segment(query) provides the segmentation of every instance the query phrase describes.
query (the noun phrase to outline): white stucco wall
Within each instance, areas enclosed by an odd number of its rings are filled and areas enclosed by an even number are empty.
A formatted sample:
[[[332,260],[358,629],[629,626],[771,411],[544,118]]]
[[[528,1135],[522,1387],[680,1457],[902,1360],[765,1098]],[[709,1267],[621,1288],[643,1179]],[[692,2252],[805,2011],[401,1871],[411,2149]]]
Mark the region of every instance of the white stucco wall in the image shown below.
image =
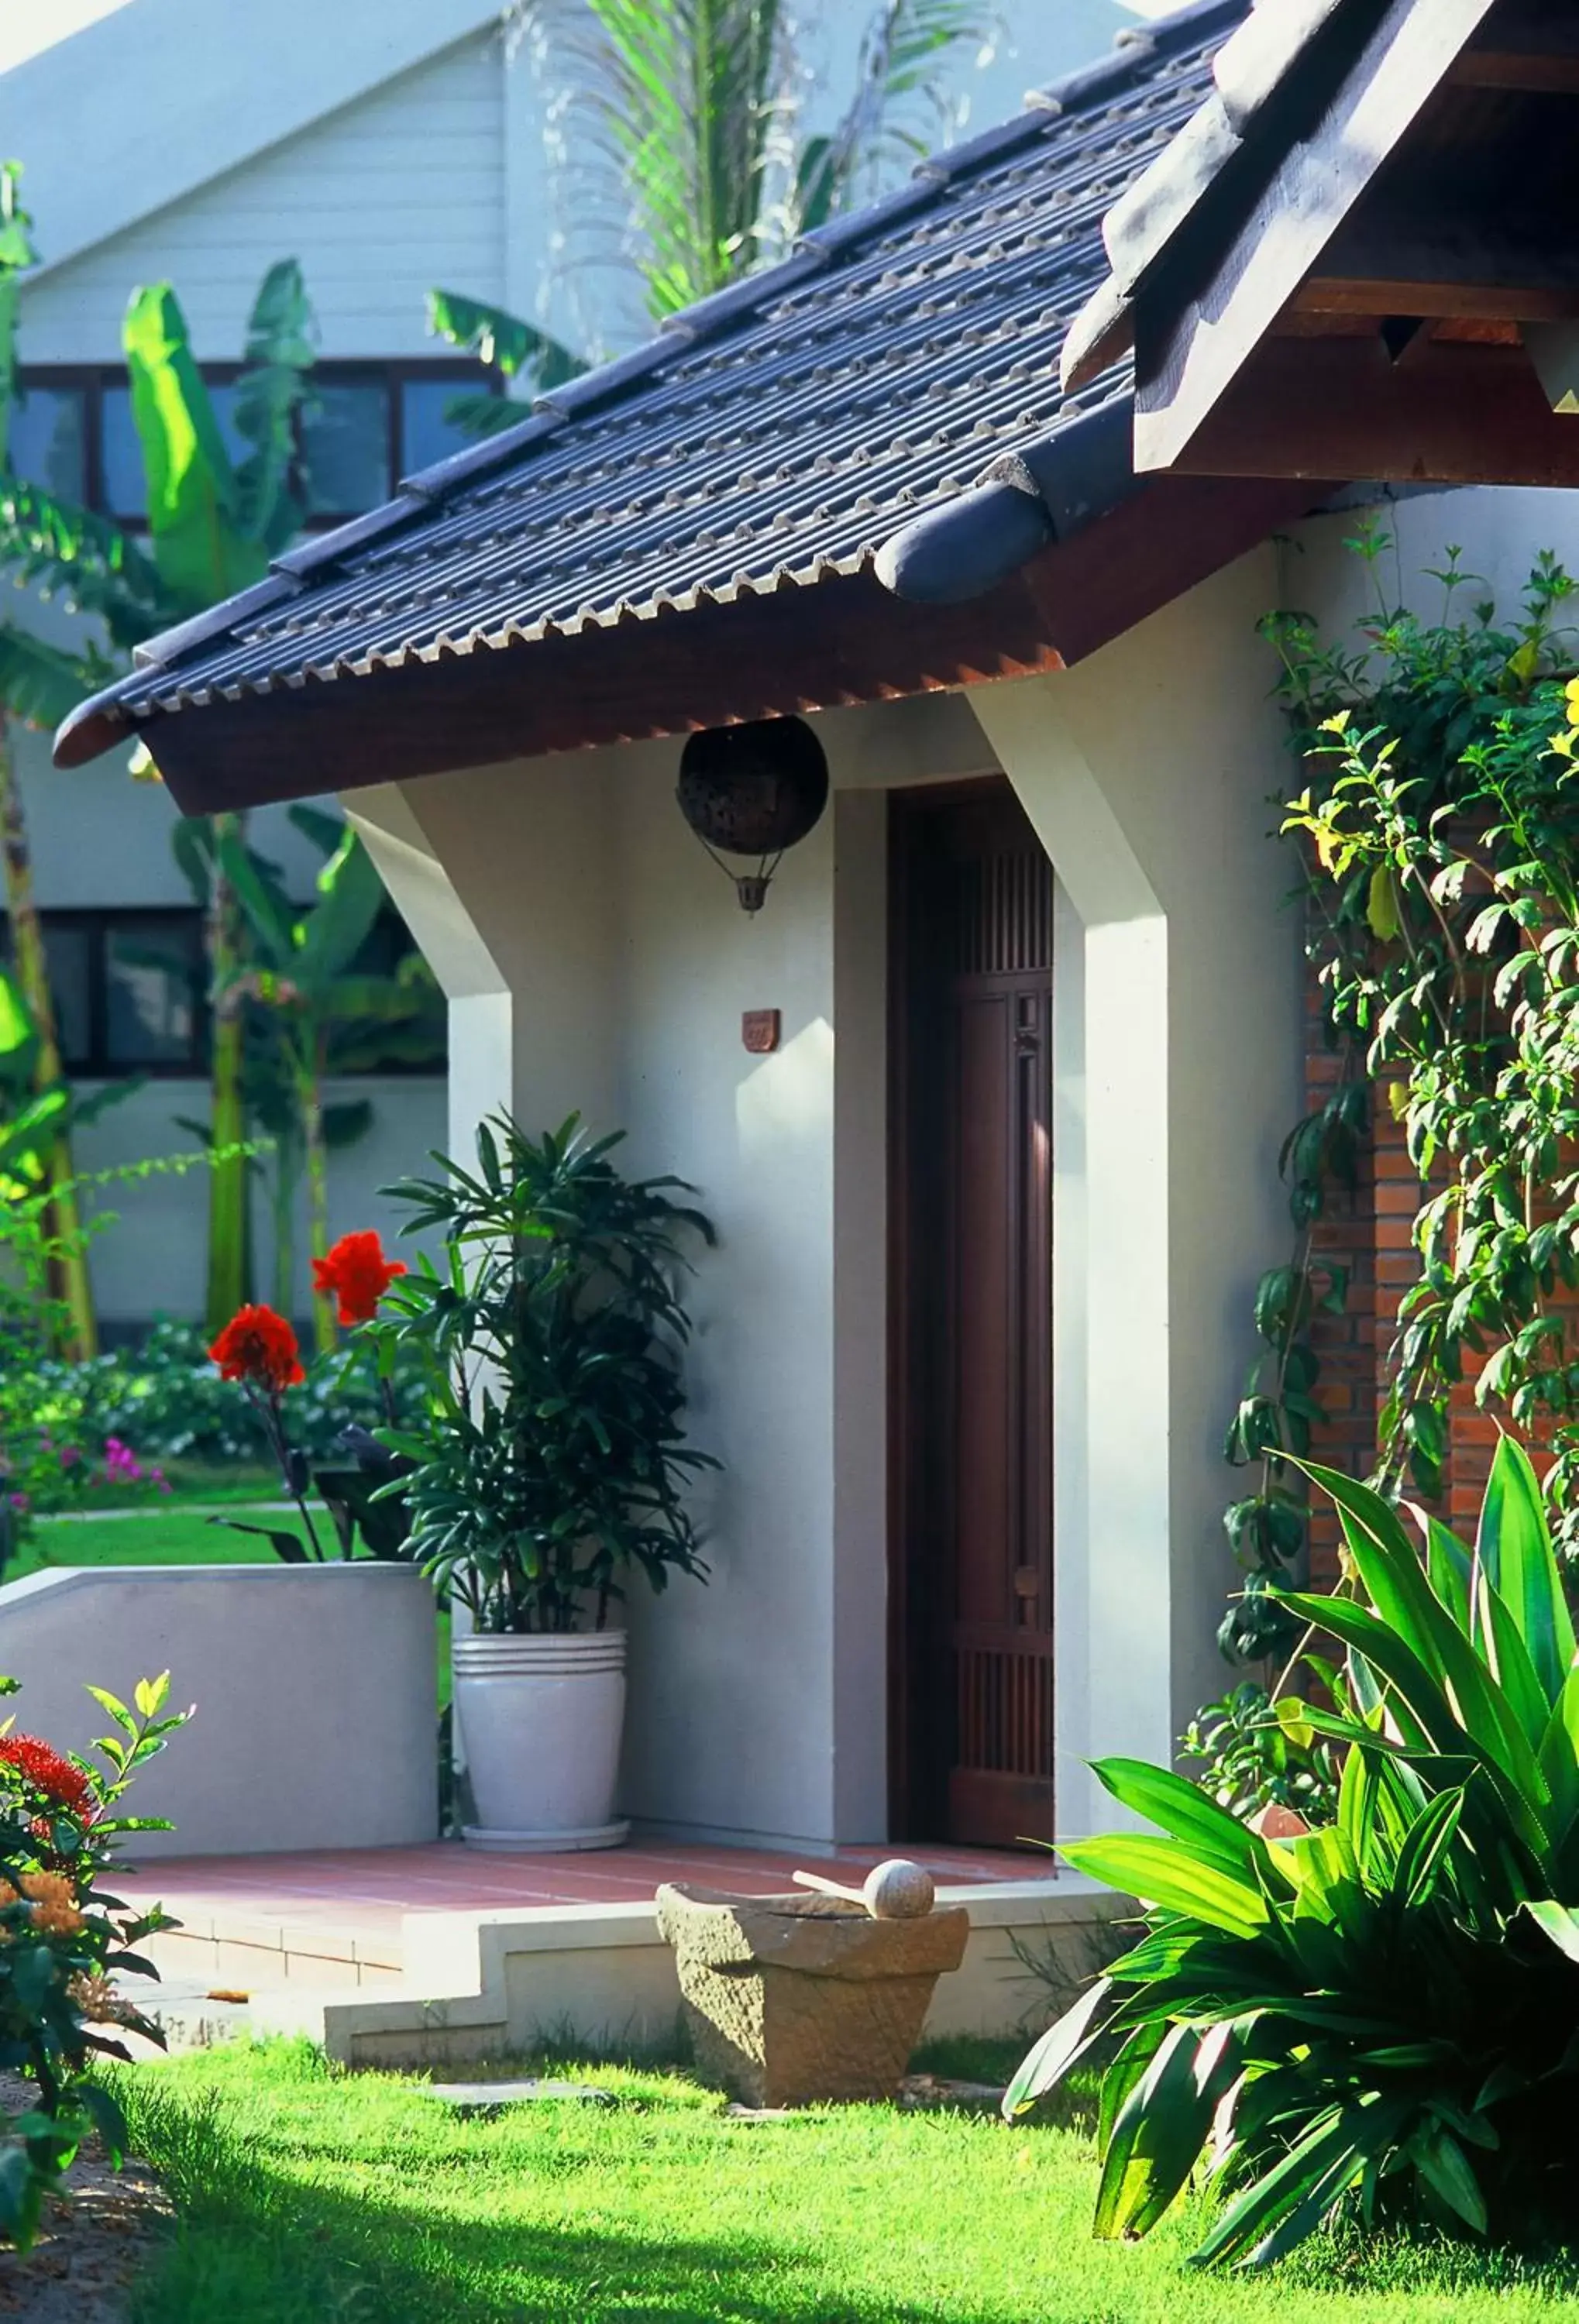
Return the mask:
[[[536,1128],[579,1105],[595,1126],[627,1128],[629,1166],[693,1179],[721,1234],[693,1285],[692,1432],[727,1465],[702,1493],[714,1582],[637,1603],[625,1809],[696,1832],[821,1840],[882,1837],[886,1810],[885,787],[1004,769],[1015,782],[1058,872],[1056,1050],[1056,1545],[1060,1829],[1084,1831],[1103,1812],[1079,1761],[1104,1750],[1168,1757],[1180,1726],[1225,1677],[1212,1640],[1233,1573],[1221,1524],[1233,1483],[1220,1444],[1250,1347],[1250,1292],[1288,1242],[1276,1152],[1299,1103],[1299,954],[1267,803],[1285,766],[1268,655],[1253,627],[1279,590],[1270,548],[1220,576],[1071,673],[819,718],[836,782],[831,813],[785,863],[759,918],[749,921],[674,809],[672,742],[457,773],[350,802],[420,936],[425,909],[448,929],[465,989],[451,1028],[458,1076]],[[740,1046],[743,1010],[780,1008],[783,1047],[760,1060]],[[509,1092],[494,1014],[514,1018]]]
[[[758,918],[743,916],[730,884],[687,832],[672,799],[678,746],[668,742],[459,773],[347,800],[439,973],[463,980],[450,1029],[456,1078],[538,1129],[578,1108],[595,1127],[627,1129],[629,1167],[689,1178],[720,1233],[718,1250],[700,1256],[690,1303],[697,1328],[688,1367],[694,1439],[727,1463],[700,1494],[715,1578],[705,1591],[680,1582],[660,1602],[637,1599],[624,1806],[641,1817],[696,1831],[819,1840],[882,1836],[885,1827],[885,968],[883,784],[982,772],[989,757],[963,704],[940,698],[820,719],[837,788],[830,813],[785,863]],[[510,1087],[499,1087],[498,996],[488,991],[489,963],[511,988],[514,1033]],[[743,1051],[742,1013],[779,1008],[782,1046],[768,1058]],[[448,898],[433,878],[437,858],[453,884]]]
[[[1278,593],[1270,549],[1244,559],[1077,668],[1056,677],[974,689],[968,699],[1055,862],[1064,890],[1057,990],[1055,1258],[1058,1373],[1055,1427],[1061,1831],[1076,1831],[1113,1812],[1073,1757],[1124,1751],[1166,1760],[1184,1723],[1227,1679],[1212,1638],[1234,1573],[1221,1522],[1234,1480],[1221,1443],[1251,1349],[1251,1297],[1257,1277],[1286,1252],[1289,1229],[1276,1167],[1279,1144],[1299,1111],[1301,1072],[1298,937],[1268,801],[1286,770],[1280,724],[1268,693],[1274,668],[1253,627]]]
[[[0,1586],[0,1667],[21,1682],[21,1720],[60,1748],[86,1754],[108,1720],[84,1689],[95,1683],[131,1703],[138,1681],[171,1674],[170,1711],[194,1709],[195,1718],[139,1775],[126,1812],[171,1820],[176,1830],[138,1835],[127,1853],[134,1859],[419,1844],[437,1838],[435,1600],[426,1582],[410,1567],[366,1560],[312,1565],[118,1567],[53,1570]]]
[[[1300,524],[1279,549],[1279,603],[1313,611],[1329,636],[1382,605],[1409,604],[1427,622],[1442,620],[1446,601],[1436,574],[1446,567],[1449,549],[1456,544],[1466,584],[1454,594],[1450,619],[1470,621],[1478,603],[1495,601],[1500,626],[1516,627],[1524,586],[1539,551],[1549,549],[1579,579],[1579,494],[1559,490],[1503,486],[1380,495],[1368,512],[1354,507]],[[1371,567],[1349,548],[1368,514],[1392,544]]]

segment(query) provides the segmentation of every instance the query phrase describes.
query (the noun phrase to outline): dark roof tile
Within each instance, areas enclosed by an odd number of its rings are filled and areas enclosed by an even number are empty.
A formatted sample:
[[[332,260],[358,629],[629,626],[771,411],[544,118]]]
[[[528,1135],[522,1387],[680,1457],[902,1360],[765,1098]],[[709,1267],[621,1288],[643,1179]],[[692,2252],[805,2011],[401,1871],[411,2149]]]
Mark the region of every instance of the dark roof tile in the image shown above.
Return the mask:
[[[1067,399],[1057,386],[1057,356],[1069,324],[1105,273],[1101,216],[1145,154],[1184,125],[1210,89],[1210,55],[1243,0],[1207,0],[1057,86],[1023,115],[942,156],[896,194],[812,235],[788,261],[686,310],[645,346],[546,397],[522,423],[406,479],[392,504],[286,555],[267,584],[152,643],[148,662],[96,699],[98,715],[138,719],[213,699],[558,634],[858,571],[915,516],[964,494],[1002,455],[1028,452],[1128,393],[1116,372]]]

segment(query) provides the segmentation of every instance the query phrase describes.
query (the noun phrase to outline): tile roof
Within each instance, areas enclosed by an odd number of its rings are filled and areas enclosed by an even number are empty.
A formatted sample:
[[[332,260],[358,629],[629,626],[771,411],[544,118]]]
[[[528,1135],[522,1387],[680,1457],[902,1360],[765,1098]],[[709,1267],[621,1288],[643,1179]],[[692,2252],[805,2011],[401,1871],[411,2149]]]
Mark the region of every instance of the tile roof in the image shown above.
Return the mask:
[[[118,727],[194,705],[592,629],[865,570],[897,530],[972,486],[990,464],[1129,397],[1128,374],[1116,368],[1067,397],[1055,380],[1061,340],[1105,269],[1100,221],[1121,190],[1194,114],[1210,87],[1210,59],[1244,0],[1206,0],[1122,41],[1114,54],[1029,101],[1025,114],[924,163],[898,193],[808,236],[788,261],[689,308],[646,346],[540,401],[525,422],[404,482],[392,503],[284,554],[265,581],[140,650],[136,669],[72,714],[56,748],[65,764],[109,746]]]
[[[1264,165],[1268,151],[1305,133],[1346,64],[1373,30],[1379,11],[1375,0],[1253,0],[1249,14],[1217,50],[1201,106],[1115,201],[1102,226],[1110,270],[1075,319],[1063,344],[1060,369],[1066,390],[1074,390],[1105,372],[1133,346],[1133,306],[1143,280],[1167,261],[1205,205]]]

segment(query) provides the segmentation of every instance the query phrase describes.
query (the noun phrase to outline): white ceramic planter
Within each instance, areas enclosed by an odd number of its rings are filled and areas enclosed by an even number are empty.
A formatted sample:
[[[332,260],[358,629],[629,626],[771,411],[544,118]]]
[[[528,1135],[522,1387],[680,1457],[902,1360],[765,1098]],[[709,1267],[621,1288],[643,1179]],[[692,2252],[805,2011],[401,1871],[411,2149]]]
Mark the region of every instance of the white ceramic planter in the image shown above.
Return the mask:
[[[567,1851],[615,1846],[628,1836],[628,1822],[614,1820],[613,1808],[624,1708],[626,1634],[622,1628],[579,1635],[529,1636],[472,1634],[453,1638],[454,1701],[477,1821],[463,1828],[463,1838],[475,1847],[502,1850]]]

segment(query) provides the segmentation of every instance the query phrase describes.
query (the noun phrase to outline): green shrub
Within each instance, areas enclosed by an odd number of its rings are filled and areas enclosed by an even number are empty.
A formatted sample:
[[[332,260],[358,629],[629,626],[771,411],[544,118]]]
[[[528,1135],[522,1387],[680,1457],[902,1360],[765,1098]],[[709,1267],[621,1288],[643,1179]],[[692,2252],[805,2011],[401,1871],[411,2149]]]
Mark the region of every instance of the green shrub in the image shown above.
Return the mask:
[[[96,2129],[116,2162],[125,2151],[125,2131],[115,2099],[87,2071],[95,2054],[128,2055],[112,2028],[129,2027],[163,2047],[162,2035],[125,1997],[118,1980],[128,1975],[153,1975],[134,1947],[164,1922],[159,1911],[135,1915],[105,1890],[105,1881],[126,1833],[170,1827],[159,1820],[126,1818],[118,1810],[135,1772],[164,1745],[184,1717],[164,1715],[169,1675],[138,1684],[134,1710],[97,1689],[90,1690],[114,1728],[96,1747],[102,1767],[8,1726],[0,1738],[0,2065],[26,2077],[37,2088],[37,2102],[17,2115],[0,2116],[0,2237],[25,2250],[37,2232],[41,2209],[86,2135]],[[15,1693],[15,1681],[0,1678],[0,1693]]]
[[[205,1335],[197,1325],[161,1318],[140,1345],[101,1355],[83,1364],[45,1360],[33,1365],[28,1389],[35,1413],[63,1440],[98,1458],[112,1439],[131,1445],[143,1462],[266,1463],[271,1457],[264,1430],[254,1409],[219,1373],[208,1356]],[[291,1441],[312,1461],[331,1460],[347,1425],[371,1425],[386,1416],[365,1354],[352,1342],[309,1363],[305,1382],[287,1391],[282,1403]],[[406,1363],[393,1376],[397,1407],[403,1418],[420,1410],[415,1363]]]
[[[1142,1939],[1030,2052],[1005,2098],[1006,2112],[1021,2111],[1105,2036],[1122,2044],[1103,2082],[1098,2235],[1142,2236],[1164,2215],[1203,2159],[1225,2201],[1196,2257],[1253,2265],[1276,2259],[1343,2210],[1524,2244],[1570,2236],[1579,2195],[1579,2146],[1572,2129],[1579,2087],[1579,1661],[1538,1482],[1528,1457],[1505,1439],[1493,1466],[1473,1552],[1430,1520],[1419,1553],[1395,1508],[1373,1491],[1319,1467],[1309,1473],[1337,1501],[1353,1567],[1352,1595],[1285,1595],[1293,1614],[1329,1633],[1345,1653],[1333,1711],[1302,1705],[1301,1717],[1336,1743],[1341,1771],[1335,1823],[1270,1843],[1181,1776],[1135,1761],[1109,1760],[1095,1770],[1111,1794],[1161,1832],[1072,1842],[1063,1851],[1076,1868],[1142,1898],[1150,1908]]]

